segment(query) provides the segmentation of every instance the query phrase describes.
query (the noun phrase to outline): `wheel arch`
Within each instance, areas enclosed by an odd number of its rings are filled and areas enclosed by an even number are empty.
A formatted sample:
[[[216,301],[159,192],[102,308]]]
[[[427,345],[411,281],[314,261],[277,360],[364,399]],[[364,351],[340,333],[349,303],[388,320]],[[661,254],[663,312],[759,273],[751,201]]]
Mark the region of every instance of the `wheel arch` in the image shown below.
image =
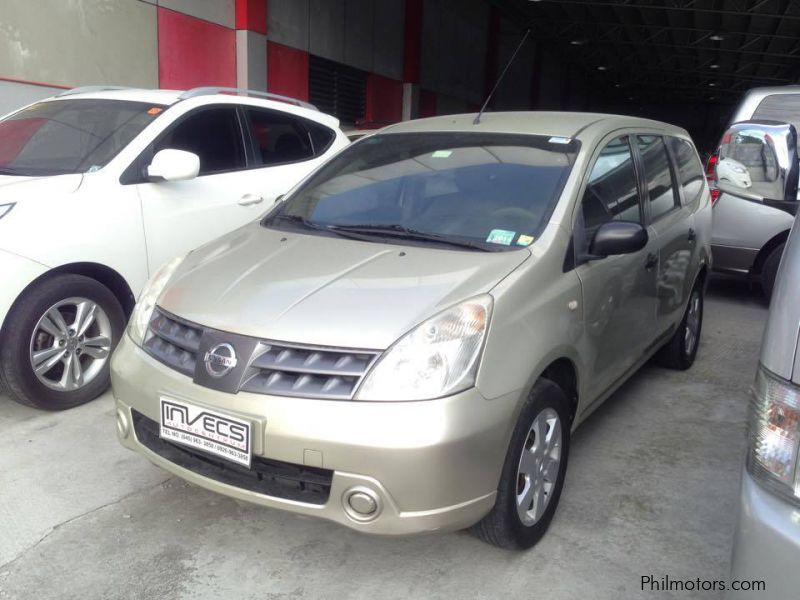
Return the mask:
[[[79,262],[61,265],[47,271],[29,283],[20,293],[15,303],[29,290],[34,286],[57,275],[68,274],[85,276],[94,280],[103,285],[110,290],[120,303],[126,318],[130,316],[135,304],[135,297],[129,285],[123,276],[115,270],[103,264],[88,262]]]
[[[755,275],[759,275],[762,273],[763,267],[768,257],[775,248],[776,248],[787,241],[789,235],[790,229],[786,229],[772,237],[769,241],[766,242],[759,251],[754,261],[750,272]]]
[[[534,382],[539,379],[546,379],[558,385],[564,392],[567,396],[570,402],[570,419],[573,421],[577,413],[579,398],[579,386],[578,371],[574,362],[569,358],[562,356],[549,363],[541,372]]]

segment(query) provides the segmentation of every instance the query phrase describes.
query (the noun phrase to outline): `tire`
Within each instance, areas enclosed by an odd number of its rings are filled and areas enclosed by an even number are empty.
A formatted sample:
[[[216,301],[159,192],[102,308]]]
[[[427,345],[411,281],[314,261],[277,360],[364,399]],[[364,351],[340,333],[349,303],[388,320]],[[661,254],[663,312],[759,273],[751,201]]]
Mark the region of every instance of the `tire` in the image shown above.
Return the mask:
[[[762,290],[767,302],[770,302],[780,262],[784,249],[785,244],[781,244],[773,249],[767,257],[763,265],[761,275],[761,284]]]
[[[94,279],[77,275],[65,274],[51,277],[25,291],[15,303],[7,316],[0,343],[0,375],[11,398],[22,404],[53,411],[68,409],[93,400],[108,388],[110,356],[124,331],[125,317],[122,307],[112,292]],[[40,368],[38,375],[33,366],[35,360]]]
[[[535,385],[524,405],[511,438],[497,492],[496,502],[489,514],[471,528],[472,533],[484,541],[502,548],[520,550],[528,549],[536,544],[548,529],[557,508],[564,482],[568,460],[570,437],[569,401],[563,390],[557,384],[541,378]],[[534,505],[529,512],[518,508],[518,497],[525,497],[521,492],[534,487],[533,478],[526,478],[523,472],[523,456],[536,457],[538,453],[534,449],[541,438],[545,440],[543,457],[549,458],[550,476],[537,480],[545,482],[539,500],[544,499],[543,511],[538,514]],[[558,448],[558,462],[553,466],[552,458],[555,454],[547,449],[551,438],[546,437],[557,430],[560,434],[558,443],[552,445]],[[544,435],[532,440],[532,428],[539,418],[550,427]],[[542,473],[536,458],[529,459],[528,464],[532,459],[534,466],[533,470]],[[520,512],[527,512],[528,522],[524,522]],[[536,501],[538,495],[534,492],[531,496],[532,501]]]
[[[661,349],[656,356],[656,361],[662,366],[677,370],[688,370],[693,364],[697,354],[702,328],[704,301],[704,290],[702,281],[698,280],[695,284],[690,295],[683,317],[677,329],[671,338]]]

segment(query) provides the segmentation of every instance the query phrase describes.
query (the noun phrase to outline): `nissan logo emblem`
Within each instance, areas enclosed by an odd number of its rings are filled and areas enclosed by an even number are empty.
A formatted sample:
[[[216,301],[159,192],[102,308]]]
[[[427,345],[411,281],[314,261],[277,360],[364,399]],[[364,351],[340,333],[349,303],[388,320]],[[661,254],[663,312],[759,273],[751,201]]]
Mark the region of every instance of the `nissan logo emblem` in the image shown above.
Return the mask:
[[[205,353],[204,360],[206,371],[211,377],[220,378],[226,375],[237,366],[236,352],[232,345],[228,343],[219,343],[211,348]]]

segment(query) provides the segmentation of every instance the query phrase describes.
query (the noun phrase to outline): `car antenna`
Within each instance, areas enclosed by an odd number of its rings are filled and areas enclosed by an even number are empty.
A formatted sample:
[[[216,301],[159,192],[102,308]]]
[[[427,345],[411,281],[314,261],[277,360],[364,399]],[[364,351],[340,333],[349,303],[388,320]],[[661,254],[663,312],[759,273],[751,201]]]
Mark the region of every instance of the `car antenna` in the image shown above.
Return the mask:
[[[488,95],[479,112],[476,116],[473,122],[473,126],[479,124],[481,117],[487,106],[511,65],[530,34],[531,29],[529,27],[525,33],[525,34],[498,78],[494,86]]]

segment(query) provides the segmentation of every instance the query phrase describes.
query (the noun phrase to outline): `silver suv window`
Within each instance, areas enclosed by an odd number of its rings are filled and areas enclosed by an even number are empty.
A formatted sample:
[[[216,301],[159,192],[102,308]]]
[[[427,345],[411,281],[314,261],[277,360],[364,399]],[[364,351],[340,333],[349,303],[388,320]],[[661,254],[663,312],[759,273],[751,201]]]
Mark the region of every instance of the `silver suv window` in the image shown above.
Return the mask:
[[[342,152],[306,182],[274,213],[267,217],[264,224],[277,227],[301,227],[313,232],[336,235],[348,234],[383,242],[398,238],[424,243],[464,242],[485,250],[506,250],[531,244],[542,231],[562,190],[578,149],[578,141],[537,136],[471,133],[435,133],[376,134],[365,138]]]
[[[674,187],[669,158],[667,152],[666,146],[662,137],[653,135],[636,135],[637,141],[643,165],[649,201],[650,219],[654,221],[680,205],[678,196]]]
[[[677,137],[668,137],[667,139],[675,159],[678,181],[683,188],[685,201],[688,205],[695,201],[702,192],[705,186],[705,174],[702,166],[692,144],[688,141]]]
[[[586,250],[597,229],[605,223],[614,220],[621,221],[642,222],[636,174],[633,156],[627,135],[611,141],[602,149],[592,169],[582,201],[581,207],[584,235],[580,250]]]

